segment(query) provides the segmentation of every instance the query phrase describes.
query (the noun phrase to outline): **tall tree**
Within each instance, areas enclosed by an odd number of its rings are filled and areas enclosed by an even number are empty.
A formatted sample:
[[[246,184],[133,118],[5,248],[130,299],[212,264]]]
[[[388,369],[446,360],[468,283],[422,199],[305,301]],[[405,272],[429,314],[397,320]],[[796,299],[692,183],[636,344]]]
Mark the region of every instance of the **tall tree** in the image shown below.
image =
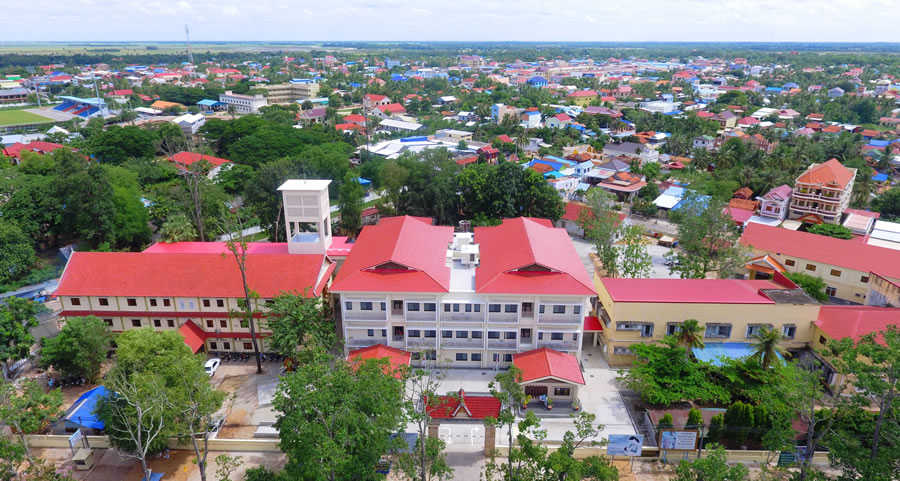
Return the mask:
[[[699,197],[691,193],[681,202],[684,207],[672,213],[672,219],[678,229],[679,249],[666,253],[666,258],[673,261],[670,270],[679,274],[681,278],[706,278],[708,274],[713,274],[720,278],[731,278],[743,265],[746,259],[746,250],[738,242],[739,235],[736,227],[730,217],[725,213],[724,204],[712,198],[707,199]]]
[[[652,259],[647,248],[642,227],[631,225],[621,228],[622,234],[621,245],[618,249],[618,254],[620,267],[620,271],[623,277],[634,278],[650,278],[652,271]]]
[[[501,409],[497,418],[488,418],[484,419],[485,424],[493,426],[501,431],[501,436],[505,427],[507,435],[509,449],[513,450],[515,437],[513,433],[513,429],[517,422],[516,417],[517,410],[527,399],[521,383],[522,379],[522,371],[517,367],[513,365],[507,371],[498,373],[489,384],[489,389],[492,395],[501,402]],[[506,469],[503,474],[506,479],[515,479],[516,474],[513,457],[508,455]]]
[[[176,411],[175,421],[178,426],[178,433],[181,440],[188,439],[191,443],[200,475],[201,481],[206,481],[207,476],[210,430],[215,413],[221,408],[225,397],[224,393],[213,388],[208,380],[208,376],[198,358],[197,362],[186,365],[187,369],[180,369],[178,373],[180,378],[180,389],[174,390],[180,395],[176,398],[169,401],[180,410]]]
[[[405,397],[405,407],[409,422],[415,425],[417,432],[417,439],[414,452],[401,454],[398,463],[402,474],[408,481],[438,481],[452,478],[453,470],[447,462],[444,451],[445,443],[442,439],[428,436],[428,427],[432,420],[430,412],[440,406],[440,398],[438,390],[446,376],[446,371],[439,366],[414,368],[406,373],[407,387]]]
[[[71,317],[67,319],[65,324],[57,336],[44,339],[40,352],[40,365],[45,368],[53,367],[65,376],[73,376],[84,377],[90,382],[95,382],[100,372],[102,362],[107,356],[108,351],[111,345],[112,337],[109,327],[103,320],[93,316],[86,317]]]
[[[4,363],[3,370],[4,377],[8,377],[8,362],[25,358],[29,356],[31,347],[35,341],[30,329],[38,326],[35,304],[26,299],[11,297],[4,304],[0,304],[0,359]]]
[[[16,223],[6,221],[0,224],[0,243],[3,247],[0,251],[0,285],[22,278],[29,272],[36,262],[36,258],[32,240],[28,238]]]
[[[618,269],[617,268],[618,250],[615,243],[619,233],[619,219],[612,207],[613,203],[611,196],[600,188],[593,188],[588,191],[584,198],[586,207],[580,210],[577,222],[583,230],[586,237],[591,240],[608,276],[616,277]]]
[[[287,357],[297,358],[300,350],[313,346],[318,346],[329,349],[338,341],[334,323],[327,304],[319,297],[308,297],[306,292],[302,293],[291,293],[283,292],[274,298],[267,315],[266,321],[268,329],[273,333],[269,338],[269,345],[272,350]]]
[[[691,351],[695,348],[701,348],[705,347],[704,340],[703,342],[704,331],[703,327],[701,327],[696,319],[686,319],[679,327],[676,337],[679,344],[685,348],[685,356],[689,361]]]
[[[763,327],[758,332],[753,335],[754,342],[752,346],[753,351],[752,356],[756,357],[764,368],[769,368],[777,360],[778,356],[785,357],[789,355],[788,351],[780,345],[784,340],[784,336],[777,330],[773,328]]]
[[[243,311],[244,321],[248,326],[254,352],[254,356],[257,366],[257,374],[263,373],[259,351],[259,347],[256,332],[256,322],[253,315],[253,297],[255,297],[248,283],[247,274],[247,259],[248,243],[244,240],[243,235],[244,227],[239,210],[233,217],[226,219],[224,232],[232,233],[237,232],[239,236],[236,240],[233,235],[229,235],[226,241],[226,247],[233,257],[241,275],[242,286],[244,293],[244,297],[241,307]]]
[[[365,190],[350,172],[345,177],[343,182],[340,188],[339,201],[340,223],[344,234],[354,239],[363,225],[361,217],[363,208],[363,200],[365,196]]]
[[[61,408],[63,401],[62,391],[58,388],[45,392],[43,386],[36,380],[32,379],[24,382],[19,390],[11,383],[0,383],[0,422],[10,426],[19,437],[29,461],[33,459],[28,448],[26,434],[37,434],[46,429],[65,413]]]

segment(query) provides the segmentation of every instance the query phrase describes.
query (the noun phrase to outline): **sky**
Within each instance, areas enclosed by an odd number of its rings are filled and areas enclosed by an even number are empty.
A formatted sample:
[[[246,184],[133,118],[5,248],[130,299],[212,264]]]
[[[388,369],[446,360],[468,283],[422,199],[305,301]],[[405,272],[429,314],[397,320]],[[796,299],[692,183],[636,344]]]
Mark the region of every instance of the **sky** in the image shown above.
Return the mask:
[[[16,13],[0,16],[0,41],[183,41],[183,24],[189,23],[192,41],[446,41],[724,41],[803,42],[899,42],[900,10],[892,0],[513,0],[142,0],[0,0],[0,11]]]

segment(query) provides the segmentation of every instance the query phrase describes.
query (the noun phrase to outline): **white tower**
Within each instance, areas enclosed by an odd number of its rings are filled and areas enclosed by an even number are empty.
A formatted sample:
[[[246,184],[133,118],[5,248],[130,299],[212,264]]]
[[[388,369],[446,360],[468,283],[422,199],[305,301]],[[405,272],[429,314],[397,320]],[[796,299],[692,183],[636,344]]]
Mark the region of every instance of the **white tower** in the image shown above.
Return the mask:
[[[289,250],[290,254],[325,254],[332,241],[330,209],[328,190],[331,180],[305,180],[292,179],[287,181],[277,189],[282,192],[283,199],[285,223]]]

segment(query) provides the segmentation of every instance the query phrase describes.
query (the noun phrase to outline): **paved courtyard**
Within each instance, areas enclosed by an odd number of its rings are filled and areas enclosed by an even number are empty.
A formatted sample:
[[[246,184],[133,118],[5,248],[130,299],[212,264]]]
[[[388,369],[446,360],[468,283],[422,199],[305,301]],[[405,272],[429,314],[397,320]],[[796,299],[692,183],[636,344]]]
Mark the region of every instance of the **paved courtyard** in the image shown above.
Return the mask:
[[[664,264],[664,255],[672,249],[663,246],[657,245],[654,239],[647,237],[648,243],[647,248],[652,261],[650,278],[678,278],[678,274],[670,274],[669,267]],[[574,246],[586,269],[590,277],[593,278],[594,268],[589,255],[594,252],[594,248],[590,241],[580,237],[574,237],[570,236]]]

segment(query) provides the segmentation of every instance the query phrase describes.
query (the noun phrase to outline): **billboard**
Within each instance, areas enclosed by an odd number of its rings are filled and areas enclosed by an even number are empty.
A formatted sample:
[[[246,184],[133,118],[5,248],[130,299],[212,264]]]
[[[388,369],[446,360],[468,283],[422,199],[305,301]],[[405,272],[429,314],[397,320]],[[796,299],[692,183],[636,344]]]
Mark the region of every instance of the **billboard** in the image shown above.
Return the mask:
[[[697,448],[698,434],[697,430],[681,430],[677,431],[673,430],[666,430],[661,432],[660,441],[660,449],[665,450],[693,450]]]
[[[640,456],[642,452],[643,436],[639,435],[610,435],[607,447],[607,454],[611,456]]]

